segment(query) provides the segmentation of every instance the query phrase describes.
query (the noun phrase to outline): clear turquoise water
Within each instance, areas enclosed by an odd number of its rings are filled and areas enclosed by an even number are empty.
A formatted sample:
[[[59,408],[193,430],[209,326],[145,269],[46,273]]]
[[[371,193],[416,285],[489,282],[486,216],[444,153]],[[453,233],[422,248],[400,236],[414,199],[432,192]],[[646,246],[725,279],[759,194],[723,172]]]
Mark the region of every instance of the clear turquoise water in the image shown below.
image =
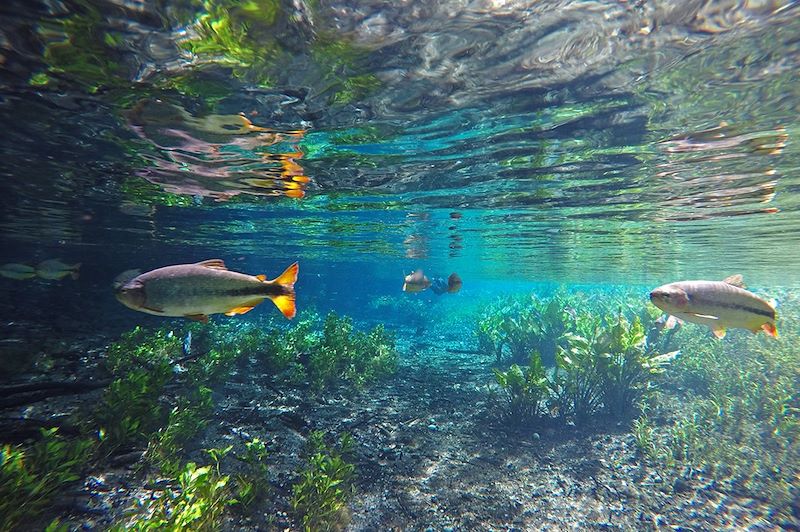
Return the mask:
[[[799,460],[789,443],[798,425],[797,375],[769,361],[793,359],[800,257],[800,19],[795,1],[738,2],[465,0],[387,2],[376,0],[141,0],[5,0],[0,15],[0,263],[34,264],[54,258],[81,265],[78,280],[0,279],[0,355],[15,357],[30,344],[40,356],[109,343],[134,326],[161,327],[165,320],[126,309],[115,300],[111,284],[120,271],[222,258],[232,270],[273,277],[298,260],[297,309],[351,315],[359,327],[381,323],[399,334],[404,385],[416,386],[413,372],[442,363],[435,385],[487,404],[492,361],[475,350],[477,316],[505,295],[546,297],[561,289],[590,301],[621,293],[644,308],[649,290],[667,282],[743,275],[748,287],[779,304],[781,342],[737,330],[719,344],[700,326],[688,325],[685,343],[693,353],[667,385],[669,397],[654,416],[657,437],[679,450],[673,431],[692,424],[694,408],[709,419],[707,431],[726,431],[726,452],[746,436],[786,463],[763,483],[782,495],[779,503],[733,501],[754,511],[756,526],[797,525],[796,487],[788,484]],[[458,295],[404,294],[402,277],[419,267],[439,278],[458,271],[464,286]],[[243,317],[214,317],[214,325],[259,323],[280,314],[267,302]],[[752,477],[727,479],[719,472],[719,485],[760,489]],[[610,452],[647,466],[629,447],[626,455],[609,435]],[[36,362],[24,379],[50,378],[49,368]],[[756,430],[737,432],[727,421],[737,415]],[[98,349],[80,359],[81,369],[102,359]],[[470,384],[457,389],[445,378],[450,370]],[[721,502],[718,523],[738,523]],[[749,447],[736,454],[744,471],[750,462]],[[548,444],[558,452],[562,433],[553,430]],[[760,476],[767,466],[760,462],[749,472]],[[698,484],[705,471],[684,474]],[[731,378],[716,388],[711,376]]]

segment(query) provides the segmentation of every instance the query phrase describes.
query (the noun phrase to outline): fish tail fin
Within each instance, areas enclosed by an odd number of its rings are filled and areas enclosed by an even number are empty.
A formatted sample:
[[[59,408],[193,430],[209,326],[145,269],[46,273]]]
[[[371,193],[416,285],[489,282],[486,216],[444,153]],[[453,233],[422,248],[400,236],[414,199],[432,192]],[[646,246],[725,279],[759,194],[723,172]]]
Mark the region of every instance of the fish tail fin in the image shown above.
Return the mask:
[[[269,283],[279,285],[282,289],[282,293],[275,295],[268,295],[270,299],[283,314],[288,319],[292,319],[296,314],[294,285],[297,280],[300,265],[296,262],[290,266],[278,277]]]
[[[765,331],[765,333],[775,338],[778,338],[778,333],[776,325],[773,323],[764,323],[761,328]]]
[[[275,296],[268,296],[287,319],[291,319],[296,315],[295,294],[292,287],[291,292],[287,294]]]
[[[291,287],[296,283],[298,275],[299,270],[299,266],[297,262],[290,265],[279,277],[269,282],[282,285],[287,285]]]

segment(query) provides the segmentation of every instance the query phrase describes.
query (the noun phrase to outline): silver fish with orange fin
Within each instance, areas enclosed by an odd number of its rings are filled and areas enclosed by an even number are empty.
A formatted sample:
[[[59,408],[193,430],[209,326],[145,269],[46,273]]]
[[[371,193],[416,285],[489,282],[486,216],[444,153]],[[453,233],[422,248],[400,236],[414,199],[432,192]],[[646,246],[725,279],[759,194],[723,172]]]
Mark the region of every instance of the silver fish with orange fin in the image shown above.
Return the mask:
[[[161,316],[181,316],[206,323],[210,314],[223,313],[229,316],[244,314],[266,299],[270,299],[289,320],[296,314],[294,286],[299,268],[297,263],[292,264],[279,277],[270,281],[263,275],[254,276],[228,270],[221,259],[213,259],[193,264],[185,264],[169,266],[150,271],[127,280],[117,278],[115,282],[117,299],[130,309]]]
[[[665,312],[679,319],[709,327],[717,338],[724,338],[727,328],[741,328],[749,330],[755,334],[762,330],[770,336],[777,337],[776,321],[777,317],[774,306],[745,289],[741,275],[734,275],[722,281],[684,281],[667,284],[653,290],[649,295],[653,304]]]
[[[419,269],[404,277],[403,292],[415,293],[423,291],[431,286],[430,280],[426,277],[421,269]]]

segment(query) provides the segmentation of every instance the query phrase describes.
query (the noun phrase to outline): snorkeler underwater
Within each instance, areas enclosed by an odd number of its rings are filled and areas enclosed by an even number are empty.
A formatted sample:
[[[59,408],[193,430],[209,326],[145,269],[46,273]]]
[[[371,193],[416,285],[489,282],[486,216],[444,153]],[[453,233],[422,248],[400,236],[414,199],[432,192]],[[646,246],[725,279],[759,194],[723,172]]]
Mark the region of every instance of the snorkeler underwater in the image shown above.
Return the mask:
[[[7,0],[0,9],[0,112],[2,145],[0,291],[0,531],[149,530],[189,531],[800,530],[800,232],[800,13],[795,2],[506,0],[318,0]]]

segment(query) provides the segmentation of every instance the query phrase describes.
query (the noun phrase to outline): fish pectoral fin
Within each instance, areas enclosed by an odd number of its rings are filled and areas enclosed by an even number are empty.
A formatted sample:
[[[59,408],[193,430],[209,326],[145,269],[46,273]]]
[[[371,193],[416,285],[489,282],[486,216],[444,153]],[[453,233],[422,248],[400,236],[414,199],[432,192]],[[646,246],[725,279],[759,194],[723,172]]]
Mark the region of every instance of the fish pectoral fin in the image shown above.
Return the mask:
[[[746,287],[743,281],[743,276],[740,274],[736,274],[728,277],[723,280],[723,282],[736,287],[740,288],[745,289]]]
[[[208,323],[209,319],[208,315],[202,314],[195,314],[191,315],[185,315],[184,317],[191,320],[196,321],[203,323]]]
[[[228,270],[223,260],[219,259],[210,259],[196,263],[197,265],[214,269],[223,270]]]
[[[717,316],[700,314],[696,313],[687,313],[690,315],[705,319],[715,320],[719,320],[719,317]]]
[[[712,328],[712,332],[716,338],[721,339],[723,339],[726,335],[726,329],[723,327],[718,327],[716,328]]]
[[[779,337],[778,336],[778,333],[776,325],[772,323],[766,323],[761,326],[761,329],[765,331],[765,333],[775,338]],[[753,333],[757,332],[759,331],[753,331],[755,332]]]

